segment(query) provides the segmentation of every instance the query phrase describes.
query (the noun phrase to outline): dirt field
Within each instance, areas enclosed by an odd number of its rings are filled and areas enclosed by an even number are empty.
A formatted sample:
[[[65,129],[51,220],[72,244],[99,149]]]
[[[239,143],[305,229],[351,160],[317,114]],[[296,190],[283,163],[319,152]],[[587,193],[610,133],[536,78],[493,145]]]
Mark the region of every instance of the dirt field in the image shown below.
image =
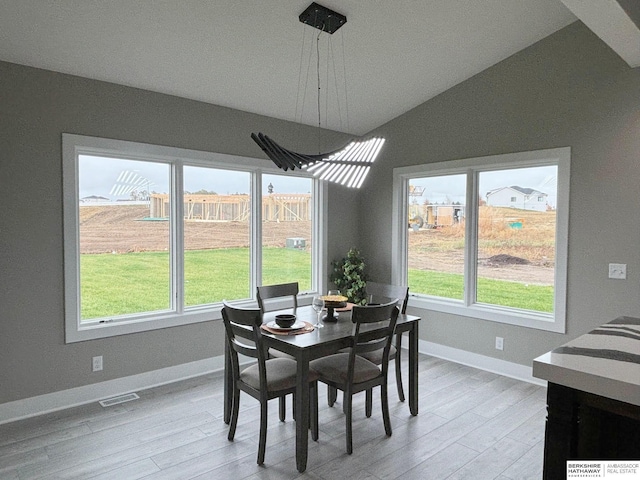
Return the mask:
[[[528,283],[543,285],[552,285],[554,278],[554,269],[553,265],[540,265],[530,264],[526,265],[502,264],[496,264],[481,260],[482,269],[481,276],[488,278],[516,281],[520,281],[524,279],[528,279]],[[409,268],[428,269],[446,272],[451,272],[462,273],[463,263],[463,252],[433,252],[429,254],[417,255],[410,256],[409,264]]]
[[[488,278],[523,281],[533,284],[553,285],[555,252],[553,239],[555,234],[555,212],[537,212],[484,206],[480,208],[480,233],[479,270],[480,276]],[[413,268],[462,273],[464,262],[464,223],[435,229],[408,230],[409,250],[409,267]],[[511,224],[514,217],[521,221],[523,228],[513,228]]]
[[[144,220],[149,214],[149,207],[136,205],[121,206],[84,206],[80,208],[81,253],[118,253],[167,250],[169,243],[169,221]],[[189,221],[185,223],[185,243],[187,249],[202,249],[249,246],[249,224],[240,222],[223,222]],[[263,226],[263,245],[285,247],[286,238],[305,238],[309,248],[311,222],[265,222]]]
[[[169,225],[167,221],[144,220],[149,214],[147,206],[84,206],[80,208],[81,253],[119,253],[149,251],[161,251],[168,248]],[[507,248],[502,241],[495,251],[489,250],[481,258],[482,276],[507,280],[520,280],[525,279],[534,284],[553,284],[553,254],[538,237],[548,235],[546,223],[549,216],[530,212],[521,231],[500,227],[493,233],[497,237],[518,237],[519,242],[510,241]],[[460,272],[463,264],[463,253],[460,247],[462,233],[459,228],[409,230],[410,268],[431,269],[442,271]],[[214,222],[190,221],[185,223],[185,244],[188,249],[200,249],[249,246],[249,224],[238,222]],[[264,245],[284,247],[286,238],[305,238],[309,247],[311,222],[266,222],[263,226]],[[526,259],[530,264],[511,264],[507,256],[498,261],[490,261],[499,254],[510,256],[516,259]],[[494,216],[490,221],[501,226],[504,222]]]

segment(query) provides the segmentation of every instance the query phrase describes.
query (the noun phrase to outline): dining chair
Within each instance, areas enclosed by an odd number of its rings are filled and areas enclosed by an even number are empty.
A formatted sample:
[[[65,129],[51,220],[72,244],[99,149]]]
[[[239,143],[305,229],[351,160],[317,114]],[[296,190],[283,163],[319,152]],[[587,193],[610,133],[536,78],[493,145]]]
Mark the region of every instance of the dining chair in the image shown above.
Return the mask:
[[[392,434],[387,393],[387,385],[389,354],[399,312],[396,299],[388,303],[372,306],[353,306],[351,314],[351,319],[355,326],[353,335],[350,340],[350,352],[341,352],[314,360],[310,364],[310,368],[319,373],[319,381],[327,384],[329,388],[333,388],[344,392],[344,402],[343,409],[346,419],[346,449],[348,454],[353,453],[352,422],[352,402],[354,394],[364,391],[369,391],[375,387],[380,386],[382,412],[385,432],[388,437]],[[362,357],[362,354],[382,349],[382,361],[378,366]],[[369,324],[380,323],[373,328]]]
[[[409,287],[367,281],[366,288],[367,300],[372,303],[384,303],[397,298],[400,313],[405,314],[408,302],[409,294]],[[405,397],[402,380],[401,359],[401,354],[402,334],[396,334],[395,341],[395,346],[392,346],[389,358],[395,360],[396,383],[399,400],[404,403]],[[371,352],[363,356],[378,365],[381,358],[381,352]],[[371,409],[371,396],[369,393],[368,410],[369,416]]]
[[[366,288],[366,297],[368,302],[374,304],[386,303],[392,300],[396,300],[400,313],[405,314],[409,296],[409,291],[408,287],[367,281]],[[405,397],[402,380],[401,355],[402,334],[400,333],[395,336],[395,345],[392,344],[389,354],[389,360],[395,360],[395,365],[396,381],[398,396],[401,402],[405,402]],[[365,353],[361,356],[380,366],[382,359],[382,349]],[[370,418],[372,411],[372,391],[366,391],[366,416]],[[336,399],[337,390],[328,388],[328,403],[331,407]]]
[[[278,310],[284,308],[290,308],[297,309],[298,305],[297,300],[297,296],[299,292],[299,285],[296,281],[291,283],[279,284],[260,286],[257,287],[257,297],[258,305],[262,313],[274,310]],[[284,300],[286,296],[289,297],[286,306],[282,307],[282,302],[275,303],[273,300]]]
[[[224,302],[222,313],[230,356],[233,381],[232,409],[228,437],[231,442],[234,438],[238,420],[240,390],[260,401],[260,429],[257,462],[260,466],[264,462],[266,446],[268,401],[275,398],[282,398],[295,392],[297,365],[294,360],[282,358],[267,358],[261,335],[262,315],[260,309],[241,309]],[[318,440],[318,407],[317,386],[318,374],[310,368],[309,372],[310,404],[310,425],[313,440]],[[249,366],[241,369],[238,354],[257,359]]]
[[[297,296],[299,292],[299,286],[298,282],[290,282],[292,283],[276,284],[257,287],[257,300],[260,311],[264,314],[265,312],[287,308],[293,308],[294,314],[298,306],[297,300]],[[294,359],[292,356],[274,349],[269,349],[268,353],[270,357]],[[285,397],[280,398],[279,413],[280,420],[284,421],[286,417],[286,402]]]

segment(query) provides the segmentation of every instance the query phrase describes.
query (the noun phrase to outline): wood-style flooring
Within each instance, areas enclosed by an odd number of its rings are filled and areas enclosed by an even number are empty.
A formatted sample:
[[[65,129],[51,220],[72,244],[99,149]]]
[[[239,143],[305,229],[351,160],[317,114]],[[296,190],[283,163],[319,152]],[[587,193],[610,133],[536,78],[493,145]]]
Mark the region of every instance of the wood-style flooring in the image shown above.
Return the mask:
[[[141,399],[105,408],[95,403],[0,426],[0,478],[4,480],[51,479],[133,480],[278,479],[304,478],[322,480],[434,479],[511,480],[540,479],[542,475],[546,389],[541,387],[425,355],[419,355],[419,416],[411,417],[407,403],[399,403],[392,372],[389,388],[393,435],[386,438],[380,411],[379,390],[374,390],[374,413],[370,419],[364,416],[364,392],[354,398],[354,454],[346,455],[341,395],[332,409],[326,405],[326,388],[320,388],[320,440],[310,443],[307,471],[299,475],[295,463],[295,425],[291,419],[291,403],[288,399],[288,419],[283,423],[279,421],[277,400],[270,401],[268,440],[265,465],[257,466],[259,403],[242,393],[239,424],[234,442],[227,441],[227,428],[222,419],[222,372],[138,392]]]

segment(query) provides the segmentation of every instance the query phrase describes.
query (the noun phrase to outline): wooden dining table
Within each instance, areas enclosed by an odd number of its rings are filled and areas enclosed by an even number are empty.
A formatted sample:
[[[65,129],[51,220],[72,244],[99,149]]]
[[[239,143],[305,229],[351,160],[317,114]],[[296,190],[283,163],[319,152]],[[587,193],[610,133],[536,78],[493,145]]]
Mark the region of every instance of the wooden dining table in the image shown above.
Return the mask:
[[[293,356],[297,362],[297,376],[295,400],[295,411],[298,412],[296,420],[296,463],[299,473],[306,470],[308,452],[309,408],[310,401],[308,384],[309,362],[315,359],[332,354],[347,346],[353,333],[353,327],[349,311],[339,312],[338,322],[326,322],[324,328],[316,328],[309,333],[283,335],[270,333],[263,330],[263,341],[267,347],[275,349]],[[412,315],[400,314],[397,321],[396,333],[408,332],[408,367],[409,371],[408,380],[409,385],[408,400],[410,413],[414,416],[418,414],[418,325],[420,317]],[[228,347],[225,341],[224,422],[229,423],[232,404],[232,377]],[[264,314],[263,319],[264,324],[274,320],[276,314],[287,313],[295,313],[298,320],[314,324],[317,317],[311,306],[302,306],[295,310],[289,309],[269,312]]]

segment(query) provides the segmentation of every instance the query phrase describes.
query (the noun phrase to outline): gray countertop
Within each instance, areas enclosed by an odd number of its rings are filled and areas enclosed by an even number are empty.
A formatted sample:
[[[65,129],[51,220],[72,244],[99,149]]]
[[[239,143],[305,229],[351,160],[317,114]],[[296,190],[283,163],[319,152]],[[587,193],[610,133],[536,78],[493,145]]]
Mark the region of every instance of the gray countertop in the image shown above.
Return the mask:
[[[622,316],[535,359],[533,363],[533,376],[550,382],[640,406],[640,318]]]

